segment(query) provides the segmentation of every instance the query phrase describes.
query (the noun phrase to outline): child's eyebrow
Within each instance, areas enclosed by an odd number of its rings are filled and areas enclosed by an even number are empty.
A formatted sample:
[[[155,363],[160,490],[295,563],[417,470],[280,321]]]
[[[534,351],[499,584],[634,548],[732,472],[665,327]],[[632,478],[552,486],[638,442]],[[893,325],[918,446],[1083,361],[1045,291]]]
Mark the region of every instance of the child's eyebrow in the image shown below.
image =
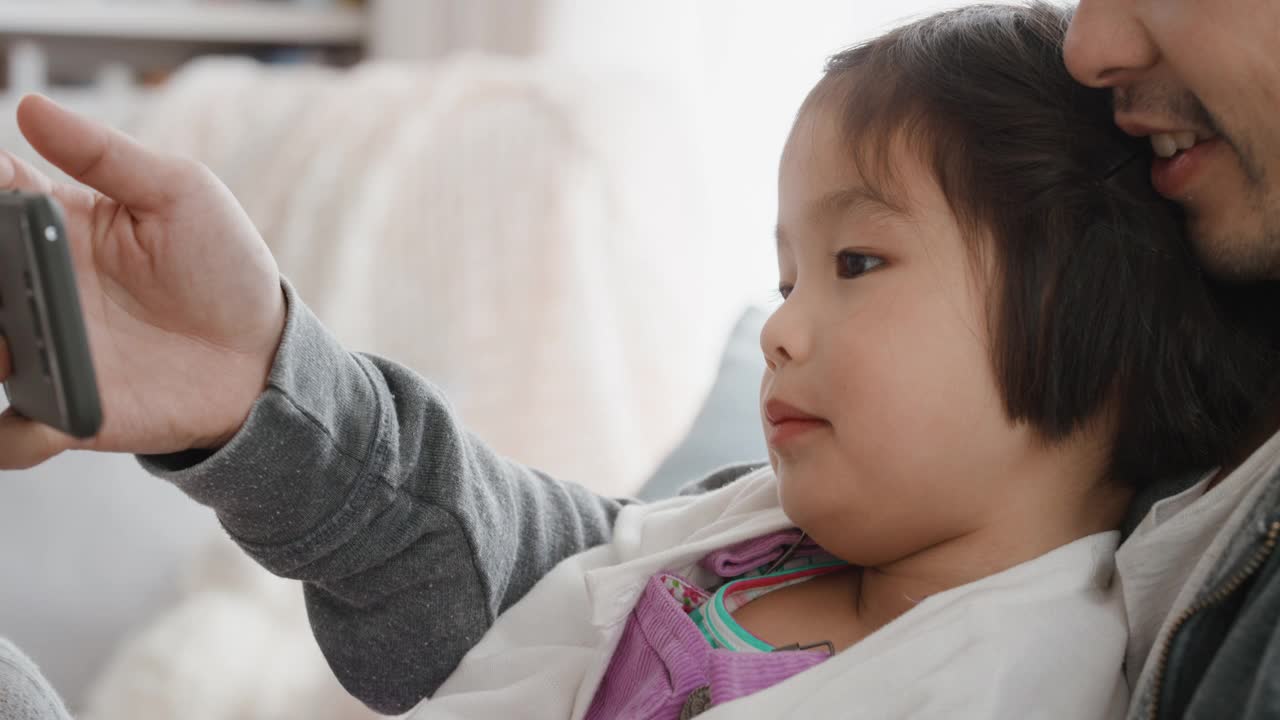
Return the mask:
[[[810,209],[810,219],[817,221],[847,213],[861,213],[875,215],[886,215],[899,218],[910,218],[908,211],[887,199],[883,194],[862,186],[852,186],[828,193],[813,203]],[[780,224],[775,229],[776,244],[780,248],[789,242]]]
[[[906,217],[908,214],[906,210],[880,193],[863,186],[850,186],[827,194],[814,203],[811,209],[811,215],[816,219],[844,214],[849,212],[883,214]]]

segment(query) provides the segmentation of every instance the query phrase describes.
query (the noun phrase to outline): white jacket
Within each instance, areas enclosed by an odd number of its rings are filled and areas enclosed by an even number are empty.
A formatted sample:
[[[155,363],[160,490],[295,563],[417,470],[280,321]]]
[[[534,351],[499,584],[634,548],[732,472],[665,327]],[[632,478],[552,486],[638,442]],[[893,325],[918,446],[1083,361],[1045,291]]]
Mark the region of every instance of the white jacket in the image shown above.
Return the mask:
[[[735,718],[1046,718],[1074,720],[1123,717],[1128,694],[1122,670],[1127,631],[1123,605],[1110,583],[1118,531],[1085,537],[1010,570],[929,597],[887,626],[823,663],[753,695],[714,707],[698,717],[708,720]],[[565,560],[501,617],[434,696],[409,713],[416,720],[431,718],[582,718],[589,706],[631,610],[647,581],[657,570],[672,569],[698,583],[711,579],[695,563],[712,550],[792,526],[780,508],[774,474],[766,467],[713,493],[624,508],[617,519],[613,542]]]

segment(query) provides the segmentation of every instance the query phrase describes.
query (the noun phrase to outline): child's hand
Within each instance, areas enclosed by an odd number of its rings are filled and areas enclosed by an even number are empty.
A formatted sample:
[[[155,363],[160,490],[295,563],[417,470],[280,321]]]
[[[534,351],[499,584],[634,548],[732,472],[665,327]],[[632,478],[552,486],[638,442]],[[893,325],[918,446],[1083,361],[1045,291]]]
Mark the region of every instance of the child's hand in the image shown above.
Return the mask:
[[[73,114],[44,97],[25,97],[16,112],[22,132],[42,157],[91,188],[57,183],[0,150],[0,190],[51,193],[62,205],[101,396],[104,420],[99,436],[81,442],[8,411],[0,417],[0,469],[30,468],[70,448],[149,454],[222,446],[242,425],[263,388],[284,328],[285,306],[277,266],[258,233],[228,189],[200,163],[151,151],[122,134]],[[0,381],[10,373],[9,351],[0,340]]]

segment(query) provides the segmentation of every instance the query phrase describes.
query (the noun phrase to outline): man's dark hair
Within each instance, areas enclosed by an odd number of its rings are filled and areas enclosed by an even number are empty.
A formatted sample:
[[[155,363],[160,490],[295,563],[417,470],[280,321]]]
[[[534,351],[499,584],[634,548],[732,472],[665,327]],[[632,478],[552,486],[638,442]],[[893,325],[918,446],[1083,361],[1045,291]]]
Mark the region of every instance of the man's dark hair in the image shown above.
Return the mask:
[[[1020,6],[980,5],[933,15],[834,56],[801,114],[816,106],[837,112],[852,161],[865,181],[886,198],[895,198],[894,148],[907,148],[933,173],[971,247],[976,267],[991,268],[992,361],[1009,418],[1031,424],[1047,442],[1059,441],[1100,417],[1114,423],[1116,433],[1109,470],[1111,478],[1136,485],[1176,472],[1220,464],[1259,409],[1264,381],[1273,373],[1259,332],[1248,332],[1238,313],[1228,308],[1233,290],[1209,285],[1185,237],[1179,209],[1154,193],[1149,178],[1151,152],[1146,141],[1127,136],[1114,126],[1108,92],[1077,85],[1066,71],[1061,50],[1071,11],[1040,2]]]

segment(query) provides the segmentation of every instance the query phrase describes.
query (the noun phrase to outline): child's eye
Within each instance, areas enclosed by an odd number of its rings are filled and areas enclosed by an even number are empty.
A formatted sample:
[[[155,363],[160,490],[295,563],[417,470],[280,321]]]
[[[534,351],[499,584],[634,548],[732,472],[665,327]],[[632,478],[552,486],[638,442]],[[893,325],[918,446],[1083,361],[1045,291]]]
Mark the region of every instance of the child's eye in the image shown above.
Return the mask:
[[[781,283],[777,288],[776,292],[780,299],[785,301],[791,293],[793,286],[789,284]]]
[[[864,274],[884,264],[883,260],[877,257],[863,254],[848,250],[842,250],[834,255],[838,277],[846,279],[852,279]]]

